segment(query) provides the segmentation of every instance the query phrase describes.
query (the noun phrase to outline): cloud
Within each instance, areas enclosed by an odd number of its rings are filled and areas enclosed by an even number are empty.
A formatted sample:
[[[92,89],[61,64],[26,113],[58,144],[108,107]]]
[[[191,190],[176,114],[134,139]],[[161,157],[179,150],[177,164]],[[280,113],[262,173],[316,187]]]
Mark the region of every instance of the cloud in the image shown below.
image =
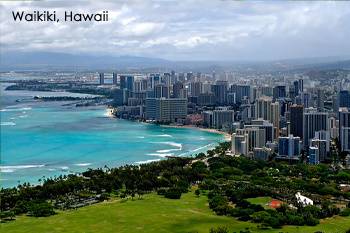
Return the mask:
[[[350,36],[350,28],[347,24],[350,20],[350,2],[329,2],[283,2],[279,1],[263,2],[211,1],[192,1],[187,1],[60,1],[0,2],[0,46],[5,50],[38,51],[51,51],[75,53],[151,56],[177,60],[188,60],[192,59],[207,60],[252,60],[323,56],[342,56],[350,54],[350,44],[348,40]],[[82,22],[36,23],[14,22],[11,13],[18,10],[32,11],[37,10],[45,10],[56,11],[61,18],[65,10],[80,13],[91,13],[109,10],[110,22]]]

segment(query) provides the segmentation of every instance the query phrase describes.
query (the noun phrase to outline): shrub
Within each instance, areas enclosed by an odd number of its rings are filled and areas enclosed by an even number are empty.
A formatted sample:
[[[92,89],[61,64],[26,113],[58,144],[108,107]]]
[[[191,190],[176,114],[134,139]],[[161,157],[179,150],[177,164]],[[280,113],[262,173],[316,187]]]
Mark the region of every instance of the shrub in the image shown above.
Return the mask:
[[[271,216],[269,218],[265,219],[264,223],[274,228],[277,228],[281,226],[282,224],[279,219],[279,218]]]
[[[110,194],[108,193],[102,193],[102,195],[101,193],[99,197],[98,195],[98,200],[101,201],[108,200],[110,198]]]
[[[1,211],[0,214],[0,219],[3,220],[13,220],[15,216],[15,215],[14,211]]]
[[[19,201],[18,201],[15,206],[14,211],[16,215],[24,213],[27,213],[28,212],[29,204],[27,201],[21,201],[23,200]]]
[[[39,202],[37,203],[31,203],[28,214],[31,216],[38,217],[48,217],[46,216],[54,215],[55,213],[52,205],[46,202]]]
[[[304,220],[306,225],[311,226],[317,226],[315,225],[319,224],[319,219],[317,219],[313,217],[309,216],[311,217],[306,217]]]
[[[180,190],[176,188],[171,188],[166,191],[164,196],[167,198],[172,199],[180,199],[182,194],[181,190]]]
[[[198,197],[200,194],[200,190],[198,189],[195,190],[195,195]]]
[[[345,209],[341,211],[339,215],[342,216],[350,216],[350,208],[345,208]]]
[[[291,225],[295,225],[300,226],[304,225],[304,218],[300,216],[290,213],[287,213],[285,217],[286,217],[285,221],[287,221],[284,223]]]
[[[251,217],[252,217],[252,221],[257,223],[266,222],[264,221],[270,217],[270,214],[265,211],[261,211],[253,213]]]
[[[160,195],[165,195],[165,194],[167,191],[167,189],[161,188],[157,190],[157,194]]]
[[[222,205],[226,205],[227,207],[228,203],[228,202],[226,198],[220,195],[216,195],[211,198],[210,197],[209,204],[210,208],[212,209],[217,208],[215,207]]]

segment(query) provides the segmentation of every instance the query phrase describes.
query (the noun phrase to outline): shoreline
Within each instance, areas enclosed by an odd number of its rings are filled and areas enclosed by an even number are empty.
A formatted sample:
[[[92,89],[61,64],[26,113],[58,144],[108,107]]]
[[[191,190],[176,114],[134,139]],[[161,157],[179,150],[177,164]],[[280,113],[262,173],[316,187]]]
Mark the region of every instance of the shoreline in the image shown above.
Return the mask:
[[[215,129],[208,128],[204,128],[193,125],[160,125],[161,127],[178,128],[183,128],[199,130],[207,132],[219,134],[223,135],[225,140],[228,141],[232,140],[231,139],[231,135],[229,133],[225,132]]]
[[[191,151],[185,154],[181,154],[174,157],[192,157],[196,154],[203,151],[204,153],[218,145],[222,142],[229,140],[229,134],[218,130],[214,129],[201,128],[194,125],[158,125],[159,127],[178,128],[187,128],[193,130],[199,130],[223,135],[225,137],[218,136],[218,140],[211,147],[210,144],[197,148],[195,148],[195,151]],[[156,158],[144,159],[139,159],[132,162],[126,163],[128,164],[137,165],[145,163],[154,162],[164,158],[160,158]],[[78,173],[84,171],[89,167],[94,168],[99,168],[102,166],[96,166],[96,164],[84,166],[87,168],[76,168],[75,165],[77,164],[73,164],[69,171],[73,173]],[[106,108],[101,106],[98,111],[102,110],[101,114],[109,118],[117,118],[113,114],[113,108]],[[55,168],[54,167],[55,171],[50,171],[46,174],[49,174],[48,177],[54,173],[58,174],[56,175],[66,174],[66,172],[59,168]],[[11,176],[10,174],[8,179],[3,179],[7,176],[0,177],[3,178],[2,182],[6,181],[6,184],[11,184],[3,187],[14,187],[17,185],[12,186]],[[20,178],[22,184],[24,182],[29,182],[34,185],[39,184],[34,180],[28,179],[24,178]],[[137,123],[146,124],[156,125],[152,123],[134,120],[130,121],[137,121]],[[112,167],[118,167],[124,164],[118,164],[116,165],[112,165]],[[86,164],[82,162],[78,162],[81,164]],[[164,159],[168,158],[167,155]],[[202,149],[199,152],[198,149]],[[123,119],[129,121],[131,120]],[[14,166],[18,163],[16,162]],[[45,164],[41,166],[46,166]],[[0,172],[2,175],[4,173]],[[108,165],[111,166],[111,164]],[[171,157],[173,156],[168,156]]]
[[[231,134],[221,131],[217,129],[208,128],[204,128],[193,125],[175,125],[159,124],[160,127],[177,128],[183,128],[199,130],[212,133],[220,134],[224,136],[225,141],[231,141]],[[105,116],[109,117],[118,118],[112,113],[114,112],[114,108],[107,108],[106,111]],[[153,124],[153,123],[136,120],[125,119],[123,120],[136,121],[142,123]]]

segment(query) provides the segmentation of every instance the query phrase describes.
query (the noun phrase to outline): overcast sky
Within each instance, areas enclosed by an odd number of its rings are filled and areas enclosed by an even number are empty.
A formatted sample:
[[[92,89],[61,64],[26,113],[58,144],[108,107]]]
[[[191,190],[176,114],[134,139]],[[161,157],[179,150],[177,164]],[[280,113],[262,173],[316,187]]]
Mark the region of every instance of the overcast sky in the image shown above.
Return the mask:
[[[326,2],[322,1],[312,2],[281,2],[271,1],[267,2],[207,1],[113,1],[70,1],[4,2],[0,3],[1,8],[0,21],[0,45],[3,50],[40,51],[117,55],[126,55],[149,56],[177,60],[264,60],[307,57],[342,56],[350,56],[350,2],[340,1]],[[66,22],[62,20],[58,23],[48,22],[42,23],[13,22],[12,10],[24,10],[28,11],[37,10],[56,10],[59,17],[63,18],[64,11],[72,11],[78,13],[94,13],[105,10],[109,11],[110,22],[80,23]]]

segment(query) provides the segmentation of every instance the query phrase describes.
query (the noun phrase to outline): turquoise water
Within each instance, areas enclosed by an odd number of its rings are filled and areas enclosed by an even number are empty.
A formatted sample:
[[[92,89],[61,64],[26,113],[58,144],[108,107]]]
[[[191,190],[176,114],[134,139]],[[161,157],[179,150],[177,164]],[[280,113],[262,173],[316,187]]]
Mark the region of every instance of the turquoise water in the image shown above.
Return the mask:
[[[25,182],[38,183],[38,179],[82,171],[90,167],[96,168],[106,166],[112,167],[127,164],[136,164],[159,160],[170,155],[183,156],[198,153],[212,147],[223,140],[223,135],[191,129],[168,128],[144,123],[133,122],[109,117],[106,114],[106,106],[77,108],[73,106],[62,106],[63,102],[54,102],[48,103],[28,101],[15,104],[13,100],[20,96],[28,96],[28,92],[11,93],[2,91],[2,97],[5,97],[0,110],[1,122],[1,187],[10,187]]]

